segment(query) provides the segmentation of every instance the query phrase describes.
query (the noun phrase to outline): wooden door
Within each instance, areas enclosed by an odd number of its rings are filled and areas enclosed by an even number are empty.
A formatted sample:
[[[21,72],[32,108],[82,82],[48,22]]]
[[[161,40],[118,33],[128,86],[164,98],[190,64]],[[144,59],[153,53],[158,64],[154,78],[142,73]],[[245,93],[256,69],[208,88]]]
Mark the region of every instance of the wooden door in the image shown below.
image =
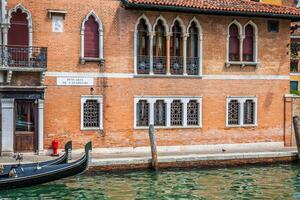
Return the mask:
[[[14,151],[17,152],[32,152],[36,150],[37,132],[37,108],[34,102],[32,101],[16,101],[15,108],[15,122],[14,143]]]

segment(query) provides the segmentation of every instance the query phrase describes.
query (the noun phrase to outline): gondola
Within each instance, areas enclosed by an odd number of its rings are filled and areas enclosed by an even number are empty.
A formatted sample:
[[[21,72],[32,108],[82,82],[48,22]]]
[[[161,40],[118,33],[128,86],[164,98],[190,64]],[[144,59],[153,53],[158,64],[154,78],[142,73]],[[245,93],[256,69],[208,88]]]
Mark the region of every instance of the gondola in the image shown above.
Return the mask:
[[[19,167],[25,168],[26,167],[36,167],[37,165],[41,166],[56,165],[66,163],[68,162],[69,155],[72,149],[72,141],[68,141],[65,145],[65,152],[59,157],[53,160],[45,161],[44,162],[28,163],[21,164],[21,163],[16,164],[2,165],[0,168],[0,175],[5,174],[7,174],[14,166],[14,168]],[[20,161],[20,158],[19,159]]]
[[[87,169],[90,157],[89,153],[92,149],[92,143],[90,142],[85,145],[85,154],[81,158],[74,162],[63,164],[46,166],[42,167],[20,167],[12,170],[7,174],[0,176],[0,190],[6,189],[10,189],[23,187],[27,187],[44,183],[72,176],[79,174],[83,172]]]

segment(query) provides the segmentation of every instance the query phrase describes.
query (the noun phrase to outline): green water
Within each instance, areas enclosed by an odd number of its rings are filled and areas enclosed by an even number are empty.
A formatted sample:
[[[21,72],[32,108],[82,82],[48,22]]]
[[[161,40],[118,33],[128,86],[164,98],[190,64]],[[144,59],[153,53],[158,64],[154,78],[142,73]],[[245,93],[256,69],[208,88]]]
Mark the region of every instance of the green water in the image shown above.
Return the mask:
[[[124,173],[116,173],[87,175],[83,175],[54,182],[38,186],[7,191],[0,191],[0,199],[104,199],[121,200],[144,199],[207,199],[275,199],[281,200],[290,199],[300,199],[300,165],[276,165],[265,167],[250,167],[213,169],[207,170],[199,169],[162,171],[156,172],[147,171]]]

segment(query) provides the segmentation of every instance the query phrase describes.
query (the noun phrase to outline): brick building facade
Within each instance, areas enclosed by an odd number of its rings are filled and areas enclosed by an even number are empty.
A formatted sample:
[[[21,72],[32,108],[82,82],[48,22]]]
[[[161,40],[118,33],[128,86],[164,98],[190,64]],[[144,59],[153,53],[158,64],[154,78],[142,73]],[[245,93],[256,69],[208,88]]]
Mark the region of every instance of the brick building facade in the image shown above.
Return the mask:
[[[76,149],[80,147],[91,139],[95,148],[107,148],[122,149],[149,146],[148,129],[149,124],[156,124],[158,146],[187,147],[196,148],[200,145],[263,143],[289,144],[290,132],[285,120],[288,113],[285,108],[284,95],[289,93],[289,64],[290,22],[300,20],[300,13],[296,9],[237,0],[232,2],[242,7],[231,10],[221,10],[217,8],[195,8],[191,10],[185,5],[163,5],[159,8],[150,1],[136,1],[102,0],[78,1],[56,0],[50,1],[2,0],[2,53],[10,62],[1,64],[2,82],[1,90],[2,114],[2,152],[27,151],[36,151],[43,152],[51,147],[52,140],[57,139],[62,144],[71,139]],[[12,28],[25,32],[26,44],[16,43],[21,36],[12,32]],[[26,45],[24,54],[24,48],[16,53],[11,46]],[[243,5],[251,10],[243,10]],[[20,65],[26,63],[25,67]]]

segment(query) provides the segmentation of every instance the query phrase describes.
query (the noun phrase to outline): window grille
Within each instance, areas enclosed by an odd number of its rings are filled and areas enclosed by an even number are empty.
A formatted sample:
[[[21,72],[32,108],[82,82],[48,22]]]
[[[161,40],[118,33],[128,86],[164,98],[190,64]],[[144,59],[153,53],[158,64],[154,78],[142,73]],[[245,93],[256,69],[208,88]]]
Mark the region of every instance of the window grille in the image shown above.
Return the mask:
[[[183,124],[183,119],[182,121],[183,113],[183,108],[182,104],[180,100],[174,100],[171,104],[171,125],[174,126],[182,126]]]
[[[254,124],[255,122],[255,104],[253,100],[246,100],[246,102],[244,104],[244,124]]]
[[[163,100],[158,100],[154,105],[154,125],[157,126],[166,126],[166,105]]]
[[[189,102],[187,106],[187,125],[192,126],[200,125],[199,124],[199,105],[196,100],[193,100],[189,101]]]
[[[137,126],[148,126],[149,124],[149,105],[147,101],[145,100],[140,100],[137,105]]]
[[[239,116],[240,102],[239,104],[238,100],[231,100],[228,106],[228,124],[231,125],[239,125]]]
[[[97,100],[86,100],[86,101],[84,104],[84,109],[83,124],[85,128],[95,128],[100,127],[100,105]]]

